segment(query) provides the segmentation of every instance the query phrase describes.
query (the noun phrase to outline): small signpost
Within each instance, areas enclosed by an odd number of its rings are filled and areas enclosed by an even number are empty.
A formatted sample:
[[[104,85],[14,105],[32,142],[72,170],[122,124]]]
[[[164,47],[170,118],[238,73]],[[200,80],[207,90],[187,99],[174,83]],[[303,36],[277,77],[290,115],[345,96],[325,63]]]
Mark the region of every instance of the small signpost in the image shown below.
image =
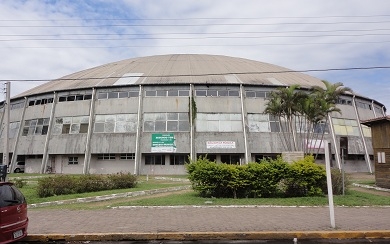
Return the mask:
[[[335,228],[335,221],[334,206],[333,197],[332,182],[331,178],[330,157],[330,144],[325,140],[321,142],[316,141],[314,142],[308,142],[308,147],[311,148],[317,148],[324,149],[325,151],[325,161],[326,173],[327,181],[328,199],[330,215],[331,228]]]

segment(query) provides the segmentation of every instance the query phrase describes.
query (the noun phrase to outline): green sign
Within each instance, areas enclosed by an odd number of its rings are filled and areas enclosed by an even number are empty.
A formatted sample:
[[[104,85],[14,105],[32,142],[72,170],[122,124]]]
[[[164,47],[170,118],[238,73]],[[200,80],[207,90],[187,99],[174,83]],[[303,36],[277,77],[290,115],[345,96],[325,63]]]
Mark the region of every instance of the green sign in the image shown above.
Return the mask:
[[[176,152],[176,147],[174,134],[172,133],[168,133],[164,134],[152,134],[152,139],[151,152]]]

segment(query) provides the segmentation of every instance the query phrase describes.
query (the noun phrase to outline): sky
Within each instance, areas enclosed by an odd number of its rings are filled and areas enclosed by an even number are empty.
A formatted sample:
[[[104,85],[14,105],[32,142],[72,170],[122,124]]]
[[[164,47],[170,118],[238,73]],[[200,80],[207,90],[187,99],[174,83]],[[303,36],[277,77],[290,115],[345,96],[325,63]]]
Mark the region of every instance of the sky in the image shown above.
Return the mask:
[[[272,0],[104,0],[84,0],[77,1],[57,0],[0,0],[0,90],[4,91],[6,80],[11,83],[11,97],[45,82],[76,72],[108,63],[131,58],[155,55],[172,54],[203,54],[222,55],[249,59],[273,64],[306,73],[310,75],[333,83],[340,82],[349,87],[356,93],[375,100],[390,108],[390,1],[376,0]],[[4,93],[0,93],[0,100],[4,100]]]

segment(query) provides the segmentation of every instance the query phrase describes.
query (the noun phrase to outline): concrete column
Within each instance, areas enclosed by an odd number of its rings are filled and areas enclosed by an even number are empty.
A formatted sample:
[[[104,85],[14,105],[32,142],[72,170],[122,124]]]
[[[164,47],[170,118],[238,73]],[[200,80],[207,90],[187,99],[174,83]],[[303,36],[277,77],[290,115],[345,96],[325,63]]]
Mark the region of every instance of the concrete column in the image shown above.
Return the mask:
[[[91,151],[91,139],[93,131],[94,125],[95,109],[96,93],[97,93],[95,88],[93,88],[92,91],[92,96],[90,105],[89,120],[87,135],[87,139],[86,142],[84,159],[83,170],[83,174],[89,174],[90,167]]]
[[[190,84],[189,97],[189,111],[190,129],[190,157],[192,161],[195,161],[196,157],[195,146],[195,136],[194,138],[195,131],[193,116],[194,118],[193,106],[192,102],[195,99],[193,95],[194,89],[194,88],[193,84]]]
[[[143,95],[143,89],[142,85],[139,85],[139,98],[138,105],[137,122],[136,141],[135,158],[134,175],[138,175],[140,174],[141,156],[140,144],[141,132],[142,126],[141,128],[142,122],[142,115]]]
[[[335,134],[334,129],[332,118],[330,114],[329,113],[328,118],[330,129],[331,134],[334,147],[335,155],[336,162],[338,166],[338,169],[342,170],[341,169],[341,162],[338,147],[336,139],[337,139]]]
[[[23,124],[26,109],[27,105],[27,97],[25,97],[24,108],[23,106],[23,111],[20,118],[20,123],[17,135],[15,140],[15,144],[13,148],[13,154],[11,160],[11,165],[9,166],[11,174],[13,172],[16,160],[17,160],[17,155],[18,143],[20,139],[22,132],[23,127],[22,122]]]
[[[362,127],[360,123],[360,119],[358,111],[356,104],[355,98],[355,94],[353,97],[353,104],[355,112],[357,123],[358,121],[358,126],[360,135],[362,140],[365,153],[365,159],[369,172],[372,173],[372,170],[370,156],[369,156],[367,147],[365,139],[363,132]]]
[[[373,113],[375,119],[377,117],[375,109],[373,99],[371,102],[371,108],[373,112]]]
[[[54,91],[53,101],[50,116],[48,130],[45,141],[44,149],[43,153],[43,157],[40,172],[41,174],[46,173],[48,158],[48,151],[51,134],[52,128],[54,123],[55,117],[54,118],[55,113],[55,109],[56,107],[58,94],[55,92]]]
[[[244,101],[244,89],[242,83],[240,86],[240,95],[241,107],[241,111],[243,130],[244,140],[245,158],[245,164],[248,164],[249,160],[248,144],[247,133],[247,119],[245,106]]]

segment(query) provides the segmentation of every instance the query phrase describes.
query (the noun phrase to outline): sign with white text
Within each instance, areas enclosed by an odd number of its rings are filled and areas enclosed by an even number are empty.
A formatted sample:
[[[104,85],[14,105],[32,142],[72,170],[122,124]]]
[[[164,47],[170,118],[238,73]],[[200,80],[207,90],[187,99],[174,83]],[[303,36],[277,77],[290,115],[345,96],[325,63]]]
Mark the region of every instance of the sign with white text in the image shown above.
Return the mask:
[[[235,141],[207,141],[206,144],[207,149],[217,149],[215,148],[222,149],[232,149],[236,148],[236,146]]]
[[[176,152],[176,147],[175,138],[173,133],[168,133],[164,134],[152,134],[152,139],[151,152]]]

